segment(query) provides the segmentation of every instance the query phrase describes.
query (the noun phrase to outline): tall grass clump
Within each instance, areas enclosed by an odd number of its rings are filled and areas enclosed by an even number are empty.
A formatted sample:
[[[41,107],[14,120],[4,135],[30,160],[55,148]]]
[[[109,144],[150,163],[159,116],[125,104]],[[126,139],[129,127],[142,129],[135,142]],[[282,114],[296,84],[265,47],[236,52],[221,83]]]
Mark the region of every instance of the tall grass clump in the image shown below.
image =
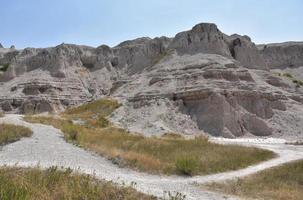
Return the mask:
[[[3,145],[17,141],[23,137],[29,137],[32,135],[32,131],[29,128],[21,126],[14,125],[8,124],[0,124],[0,145]]]

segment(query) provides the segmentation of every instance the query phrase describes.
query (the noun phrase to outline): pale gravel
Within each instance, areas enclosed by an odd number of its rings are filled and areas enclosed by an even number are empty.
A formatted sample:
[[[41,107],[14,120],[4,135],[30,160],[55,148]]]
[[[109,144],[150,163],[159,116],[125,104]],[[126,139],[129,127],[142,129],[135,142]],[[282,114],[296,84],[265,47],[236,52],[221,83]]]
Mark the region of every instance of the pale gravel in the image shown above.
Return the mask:
[[[112,181],[119,184],[134,185],[137,190],[144,193],[154,195],[158,197],[163,197],[165,192],[169,191],[174,193],[176,191],[186,195],[186,199],[192,200],[196,199],[209,200],[237,199],[236,197],[228,196],[221,194],[204,190],[195,186],[197,184],[203,184],[208,182],[219,181],[241,177],[272,167],[303,158],[303,147],[286,145],[280,141],[272,140],[272,142],[259,140],[252,141],[243,139],[239,140],[212,139],[213,141],[221,143],[235,143],[250,146],[255,146],[274,151],[280,157],[240,170],[205,176],[199,176],[188,178],[176,176],[166,176],[152,175],[138,172],[124,168],[120,168],[106,159],[102,157],[71,144],[65,142],[59,130],[49,126],[37,124],[32,124],[22,121],[22,116],[16,115],[8,115],[4,118],[0,118],[0,122],[10,123],[27,126],[33,130],[33,135],[29,138],[24,138],[17,142],[4,146],[0,151],[0,166],[38,167],[45,168],[53,166],[68,168],[84,173],[93,175],[102,180]]]

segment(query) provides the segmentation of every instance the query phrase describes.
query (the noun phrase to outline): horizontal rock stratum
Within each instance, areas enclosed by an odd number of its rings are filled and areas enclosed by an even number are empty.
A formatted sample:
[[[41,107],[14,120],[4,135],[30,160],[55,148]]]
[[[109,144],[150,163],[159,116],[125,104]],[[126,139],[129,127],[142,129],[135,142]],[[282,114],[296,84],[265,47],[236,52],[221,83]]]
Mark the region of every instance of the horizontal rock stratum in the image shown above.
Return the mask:
[[[294,139],[303,138],[303,43],[297,42],[289,42],[278,44],[255,45],[249,37],[236,34],[229,36],[221,32],[215,24],[207,23],[202,23],[195,26],[190,30],[179,33],[173,38],[163,37],[151,39],[146,37],[123,42],[117,46],[113,47],[102,45],[96,48],[69,44],[62,44],[58,46],[49,48],[27,48],[19,51],[14,48],[7,49],[0,45],[0,110],[9,113],[26,113],[59,112],[66,108],[105,97],[117,98],[123,105],[110,116],[111,121],[124,128],[148,135],[158,135],[169,132],[173,132],[187,135],[208,134],[215,136],[233,137],[250,136],[267,136]]]

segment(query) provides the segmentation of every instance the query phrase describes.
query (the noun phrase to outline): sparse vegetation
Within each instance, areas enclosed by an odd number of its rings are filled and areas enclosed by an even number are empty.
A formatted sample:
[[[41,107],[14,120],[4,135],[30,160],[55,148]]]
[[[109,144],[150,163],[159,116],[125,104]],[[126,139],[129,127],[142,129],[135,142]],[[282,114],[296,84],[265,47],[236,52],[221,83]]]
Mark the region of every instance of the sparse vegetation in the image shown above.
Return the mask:
[[[3,200],[56,200],[60,199],[71,200],[77,199],[98,200],[131,200],[135,199],[148,200],[157,199],[154,197],[142,194],[129,187],[119,187],[112,183],[99,181],[90,176],[73,173],[71,169],[64,170],[60,170],[56,167],[52,167],[46,170],[32,169],[8,168],[4,168],[0,169],[0,199]]]
[[[4,113],[0,111],[0,118],[4,117]]]
[[[168,50],[163,51],[157,58],[153,60],[153,62],[152,66],[156,65],[157,64],[166,57],[172,54],[173,54],[173,50],[172,49],[168,49]]]
[[[101,99],[90,103],[88,103],[75,108],[72,108],[65,111],[62,116],[71,120],[80,120],[85,121],[85,125],[88,127],[95,127],[104,128],[110,126],[109,121],[105,118],[120,106],[118,102],[113,100],[107,99]]]
[[[285,73],[282,75],[288,78],[293,79],[293,78],[292,74],[288,73]]]
[[[243,147],[235,145],[229,145],[227,146],[218,144],[210,143],[207,138],[201,137],[187,140],[174,134],[166,134],[166,136],[161,138],[152,137],[148,138],[138,135],[129,133],[125,130],[111,126],[108,122],[95,123],[100,116],[104,118],[119,106],[117,102],[109,100],[99,100],[99,101],[66,111],[61,117],[63,118],[26,116],[25,119],[30,122],[37,123],[49,124],[62,130],[66,140],[96,152],[106,157],[111,160],[116,164],[129,167],[147,172],[171,174],[194,175],[207,174],[239,169],[275,157],[272,152],[255,148]],[[85,125],[76,124],[72,123],[72,120],[82,119]]]
[[[0,124],[0,145],[3,145],[17,141],[21,138],[24,137],[29,137],[32,135],[32,131],[28,128],[21,126],[12,125],[8,124]]]
[[[206,186],[207,188],[218,191],[247,198],[261,199],[276,200],[301,200],[303,196],[303,160],[295,162],[286,164],[282,166],[269,169],[242,179],[238,179],[233,181],[229,181],[225,183],[213,183]]]
[[[295,85],[296,83],[296,87],[300,87],[303,86],[303,81],[301,80],[299,80],[295,79],[293,75],[289,73],[277,73],[278,76],[282,76],[286,77],[291,80]]]

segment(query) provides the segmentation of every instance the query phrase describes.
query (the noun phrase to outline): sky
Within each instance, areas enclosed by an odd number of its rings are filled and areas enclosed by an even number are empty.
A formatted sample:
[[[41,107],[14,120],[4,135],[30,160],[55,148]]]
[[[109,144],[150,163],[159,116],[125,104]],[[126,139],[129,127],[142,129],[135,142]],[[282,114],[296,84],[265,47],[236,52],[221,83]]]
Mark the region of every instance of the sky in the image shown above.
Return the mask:
[[[209,22],[217,24],[220,30],[227,34],[237,33],[243,35],[249,35],[255,43],[270,43],[288,41],[303,41],[303,0],[148,0],[34,0],[0,0],[0,43],[7,47],[14,45],[18,48],[33,47],[44,47],[55,46],[62,43],[82,44],[96,47],[105,44],[113,47],[123,41],[145,36],[151,37],[164,36],[173,37],[176,33],[190,29],[196,24],[203,22]]]

